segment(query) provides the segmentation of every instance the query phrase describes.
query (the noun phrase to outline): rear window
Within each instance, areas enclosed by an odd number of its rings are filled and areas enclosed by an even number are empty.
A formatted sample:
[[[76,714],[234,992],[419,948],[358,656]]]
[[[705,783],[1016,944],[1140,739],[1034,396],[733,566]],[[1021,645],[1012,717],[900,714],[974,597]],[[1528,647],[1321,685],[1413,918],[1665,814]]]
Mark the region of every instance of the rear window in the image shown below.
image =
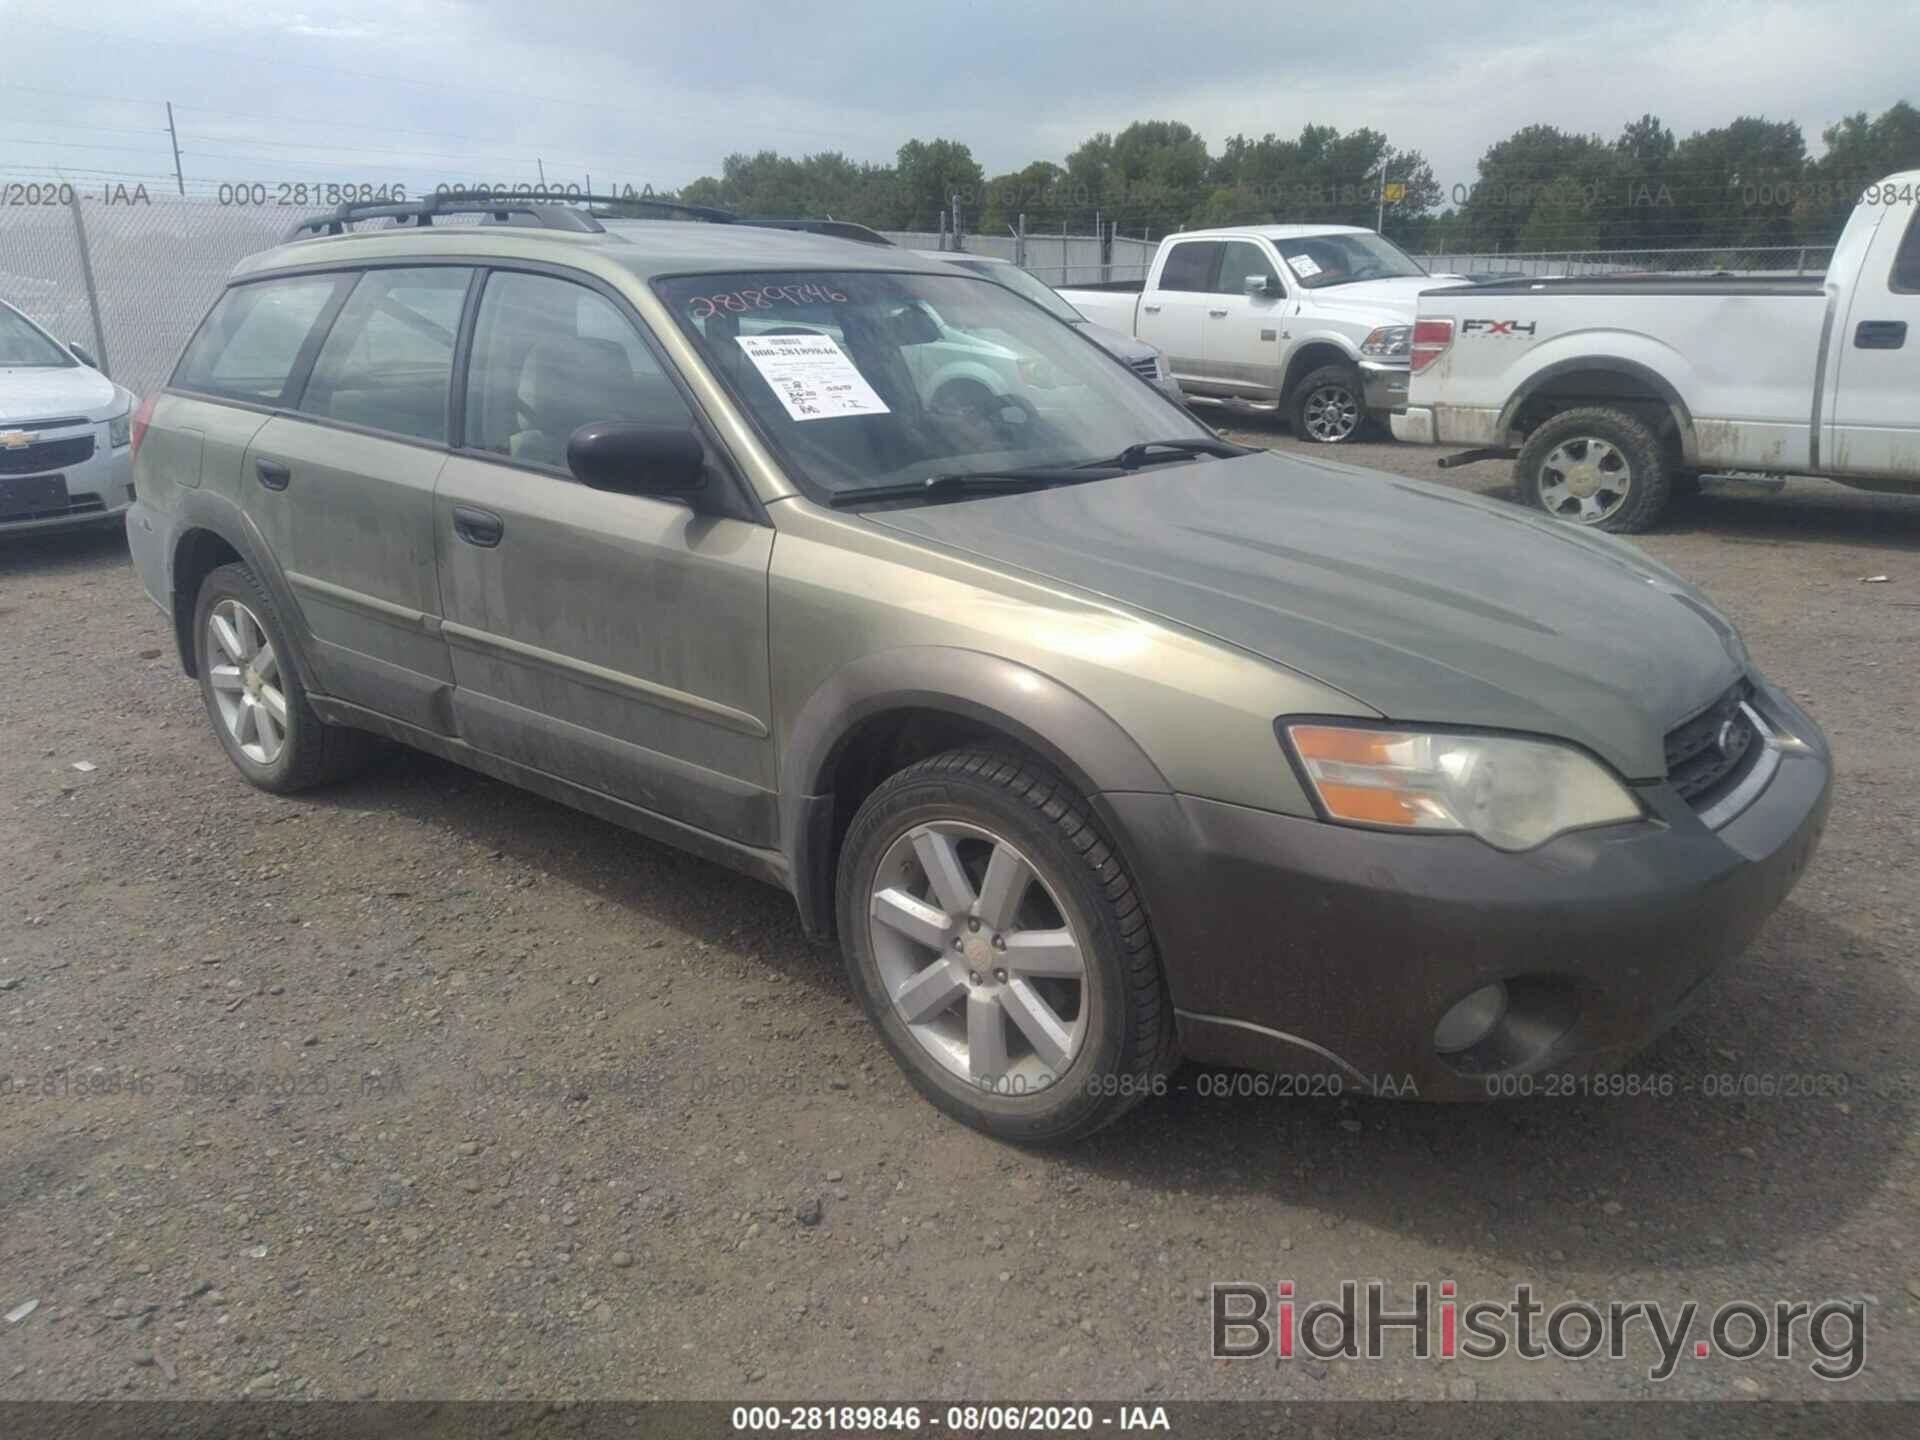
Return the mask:
[[[1188,242],[1172,246],[1168,254],[1158,283],[1160,290],[1175,291],[1204,292],[1209,290],[1221,247],[1219,242]]]
[[[176,387],[253,403],[281,404],[304,351],[332,297],[351,277],[323,275],[254,282],[230,288],[215,305],[182,356],[170,383]]]

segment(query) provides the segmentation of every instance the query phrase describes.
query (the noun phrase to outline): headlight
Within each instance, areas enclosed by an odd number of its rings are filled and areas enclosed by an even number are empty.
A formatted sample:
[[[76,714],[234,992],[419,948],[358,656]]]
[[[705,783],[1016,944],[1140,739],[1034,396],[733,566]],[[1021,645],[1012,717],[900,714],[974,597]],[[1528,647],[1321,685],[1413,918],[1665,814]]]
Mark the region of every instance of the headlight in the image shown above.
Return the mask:
[[[1361,346],[1361,353],[1371,358],[1396,358],[1409,356],[1413,326],[1407,325],[1397,325],[1378,328],[1371,332]]]
[[[1470,833],[1507,852],[1530,849],[1568,830],[1639,819],[1643,809],[1625,787],[1593,759],[1569,747],[1551,741],[1310,724],[1286,725],[1286,734],[1328,818],[1339,823],[1410,831]]]
[[[126,446],[130,440],[131,406],[129,409],[109,418],[108,423],[110,447],[116,449]]]

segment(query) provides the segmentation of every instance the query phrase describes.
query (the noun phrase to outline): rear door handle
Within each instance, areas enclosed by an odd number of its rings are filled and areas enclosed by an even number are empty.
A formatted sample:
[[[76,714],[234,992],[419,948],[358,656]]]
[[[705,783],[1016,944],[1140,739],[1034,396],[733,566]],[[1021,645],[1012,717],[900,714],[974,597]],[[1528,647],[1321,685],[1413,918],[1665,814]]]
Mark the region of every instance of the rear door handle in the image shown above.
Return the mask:
[[[1908,324],[1904,321],[1869,320],[1860,322],[1856,329],[1854,344],[1856,348],[1893,350],[1903,348]]]
[[[258,480],[265,488],[275,491],[283,491],[288,487],[292,473],[287,465],[264,457],[256,458],[256,472]]]
[[[453,524],[456,535],[468,543],[484,548],[491,548],[500,544],[504,531],[504,523],[500,516],[489,511],[465,506],[455,506],[453,510]]]
[[[1224,317],[1229,314],[1229,310],[1225,308],[1210,308],[1208,314],[1213,317]]]

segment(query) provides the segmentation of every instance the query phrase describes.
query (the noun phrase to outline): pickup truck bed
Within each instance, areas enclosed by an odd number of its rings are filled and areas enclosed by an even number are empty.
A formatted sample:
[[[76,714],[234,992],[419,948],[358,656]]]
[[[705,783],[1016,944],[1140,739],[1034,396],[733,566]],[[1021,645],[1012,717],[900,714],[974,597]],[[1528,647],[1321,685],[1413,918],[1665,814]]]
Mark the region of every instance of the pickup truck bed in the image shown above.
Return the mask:
[[[1920,342],[1920,256],[1920,171],[1868,188],[1884,202],[1857,205],[1825,276],[1640,274],[1556,279],[1524,278],[1428,289],[1418,298],[1408,403],[1391,421],[1400,440],[1469,448],[1460,461],[1513,456],[1521,495],[1563,519],[1622,532],[1654,524],[1673,490],[1705,472],[1822,475],[1860,488],[1920,491]]]

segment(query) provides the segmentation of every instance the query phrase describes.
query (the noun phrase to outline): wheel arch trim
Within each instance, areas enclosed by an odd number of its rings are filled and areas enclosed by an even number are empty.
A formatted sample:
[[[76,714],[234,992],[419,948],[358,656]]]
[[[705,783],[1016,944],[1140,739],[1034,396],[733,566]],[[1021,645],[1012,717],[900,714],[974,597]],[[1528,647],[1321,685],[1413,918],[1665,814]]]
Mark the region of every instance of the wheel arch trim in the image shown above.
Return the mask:
[[[1498,415],[1493,432],[1496,437],[1504,437],[1510,433],[1523,406],[1543,388],[1557,378],[1584,371],[1600,371],[1624,376],[1646,386],[1666,407],[1675,425],[1681,447],[1683,462],[1690,466],[1696,462],[1697,448],[1694,420],[1690,409],[1676,387],[1655,369],[1636,361],[1620,357],[1593,355],[1571,357],[1548,364],[1532,374],[1513,392]],[[1590,404],[1605,407],[1608,397],[1596,397]]]
[[[789,859],[789,880],[808,932],[822,934],[832,931],[834,846],[832,774],[863,723],[890,712],[932,711],[971,721],[1003,734],[1056,768],[1091,801],[1103,791],[1169,793],[1170,783],[1135,740],[1106,712],[1059,680],[1004,657],[958,647],[926,646],[878,652],[847,665],[818,686],[787,728],[781,771],[781,848]]]
[[[193,620],[198,594],[182,595],[176,570],[183,548],[195,532],[206,532],[228,545],[268,591],[291,655],[287,657],[301,686],[311,694],[318,690],[310,657],[311,636],[291,588],[266,539],[241,507],[221,495],[199,490],[183,493],[171,527],[166,569],[182,669],[190,676],[196,675]]]

